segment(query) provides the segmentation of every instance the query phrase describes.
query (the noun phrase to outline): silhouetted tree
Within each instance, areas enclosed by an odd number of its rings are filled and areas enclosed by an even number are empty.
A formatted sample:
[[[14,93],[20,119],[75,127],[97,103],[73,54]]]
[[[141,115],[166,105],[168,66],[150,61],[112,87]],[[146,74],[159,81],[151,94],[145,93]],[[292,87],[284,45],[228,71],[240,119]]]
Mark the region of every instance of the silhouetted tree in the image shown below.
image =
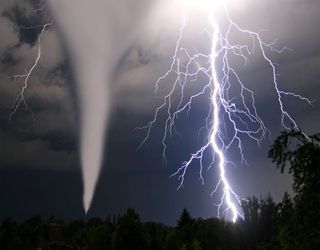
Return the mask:
[[[5,250],[18,249],[22,249],[22,242],[19,236],[18,231],[18,227],[17,223],[10,218],[4,221],[0,229],[0,249]]]
[[[183,226],[190,225],[192,222],[192,218],[190,214],[186,208],[184,208],[178,220],[177,221],[177,227],[180,228],[185,227]]]
[[[149,248],[153,250],[160,250],[164,249],[165,243],[168,233],[168,227],[160,223],[151,222],[148,222],[144,223],[144,231],[148,234],[149,242]]]
[[[195,239],[192,244],[192,250],[202,250],[200,241],[196,239]]]
[[[244,220],[241,224],[243,228],[244,236],[246,245],[248,249],[268,249],[273,250],[277,249],[278,245],[276,238],[278,228],[277,224],[279,220],[278,211],[278,207],[269,193],[266,197],[258,199],[254,197],[242,201],[242,207],[244,214]]]
[[[319,208],[320,204],[320,134],[308,136],[297,130],[292,130],[289,132],[282,132],[280,136],[276,139],[269,152],[269,158],[270,156],[283,173],[287,167],[293,178],[293,188],[296,193],[294,200],[294,207],[291,218],[288,218],[288,223],[281,229],[281,247],[284,249],[320,249],[320,212]]]
[[[110,250],[112,249],[111,244],[111,240],[112,232],[110,232],[108,227],[104,225],[100,224],[102,225],[96,225],[89,227],[86,231],[85,235],[86,243],[85,241],[86,249],[95,250]]]
[[[112,248],[115,250],[144,250],[148,248],[148,243],[139,215],[131,208],[127,210],[125,215],[121,217],[114,233],[112,237]]]

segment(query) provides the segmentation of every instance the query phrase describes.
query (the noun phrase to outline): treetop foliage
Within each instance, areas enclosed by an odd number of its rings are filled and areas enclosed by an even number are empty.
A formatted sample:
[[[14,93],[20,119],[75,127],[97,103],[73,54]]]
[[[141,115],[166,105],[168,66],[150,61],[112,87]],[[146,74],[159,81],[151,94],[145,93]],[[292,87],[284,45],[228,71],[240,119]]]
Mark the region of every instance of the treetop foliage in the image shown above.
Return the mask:
[[[301,192],[304,186],[316,184],[320,184],[320,174],[319,168],[320,158],[320,134],[316,134],[308,136],[300,131],[292,130],[288,132],[286,131],[281,133],[275,141],[271,148],[269,152],[269,156],[280,170],[283,173],[287,165],[290,172],[293,176],[294,180],[293,187],[295,192]]]

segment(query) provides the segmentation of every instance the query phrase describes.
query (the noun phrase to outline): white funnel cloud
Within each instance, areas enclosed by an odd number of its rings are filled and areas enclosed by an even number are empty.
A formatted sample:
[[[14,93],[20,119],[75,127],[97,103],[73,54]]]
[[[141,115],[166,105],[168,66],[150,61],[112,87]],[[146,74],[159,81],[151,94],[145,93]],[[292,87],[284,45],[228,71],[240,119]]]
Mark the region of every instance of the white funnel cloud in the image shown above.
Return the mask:
[[[103,155],[105,132],[107,128],[109,116],[110,102],[108,85],[110,81],[110,77],[109,73],[106,73],[106,70],[100,67],[96,68],[95,62],[105,63],[106,62],[96,57],[96,61],[91,58],[87,61],[88,65],[81,60],[77,68],[77,80],[79,87],[80,108],[81,112],[81,140],[80,138],[81,162],[84,186],[83,203],[86,213],[89,209],[91,204],[97,181],[99,176]]]
[[[103,157],[105,133],[108,127],[110,104],[110,83],[113,78],[113,72],[121,57],[131,43],[134,32],[133,27],[137,28],[139,18],[142,12],[146,12],[146,7],[150,1],[146,0],[133,1],[121,0],[114,1],[108,0],[49,0],[50,8],[62,34],[68,50],[71,55],[72,63],[78,87],[79,105],[81,113],[80,122],[81,164],[82,168],[84,189],[83,200],[84,209],[87,213],[90,207],[101,168],[101,164]]]

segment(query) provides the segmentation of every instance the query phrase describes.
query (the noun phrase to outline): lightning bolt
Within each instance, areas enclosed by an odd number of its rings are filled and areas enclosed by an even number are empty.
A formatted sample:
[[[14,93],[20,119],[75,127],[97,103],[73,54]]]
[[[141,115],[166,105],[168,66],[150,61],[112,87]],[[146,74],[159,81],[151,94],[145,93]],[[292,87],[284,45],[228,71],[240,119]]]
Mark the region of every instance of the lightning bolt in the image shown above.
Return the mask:
[[[40,33],[38,37],[37,46],[37,55],[33,64],[27,72],[26,74],[14,75],[13,74],[13,78],[20,78],[24,79],[24,82],[19,93],[16,97],[12,104],[11,111],[9,115],[9,120],[12,120],[13,117],[16,113],[18,109],[22,104],[24,105],[26,110],[30,111],[32,115],[33,118],[34,116],[32,110],[28,105],[25,98],[25,92],[28,88],[29,80],[32,75],[32,74],[37,67],[41,58],[41,45],[42,37],[47,28],[51,25],[53,24],[51,23],[47,23],[43,25]],[[32,28],[36,28],[39,26],[34,26],[36,27],[30,27]]]
[[[231,18],[226,5],[224,3],[223,8],[227,22],[227,29],[223,32],[220,28],[212,13],[208,13],[208,19],[211,29],[205,31],[209,34],[211,50],[209,54],[196,51],[191,51],[181,45],[188,18],[184,15],[169,70],[156,81],[155,92],[159,90],[161,82],[173,75],[176,79],[168,93],[162,96],[162,102],[156,109],[152,120],[148,124],[138,129],[146,129],[146,134],[139,148],[145,144],[149,139],[153,128],[158,119],[160,111],[165,111],[166,117],[162,140],[163,150],[163,158],[166,162],[167,139],[176,131],[175,122],[183,112],[189,113],[195,100],[203,97],[210,92],[210,110],[205,121],[205,126],[208,136],[202,147],[195,151],[171,176],[176,176],[180,182],[178,189],[183,186],[186,173],[194,161],[199,161],[199,178],[202,184],[204,183],[203,172],[204,155],[208,153],[212,155],[213,159],[209,167],[216,164],[219,171],[219,180],[211,195],[220,190],[222,194],[218,208],[218,217],[224,215],[235,223],[239,217],[243,217],[241,209],[241,198],[232,188],[227,176],[227,166],[236,164],[226,159],[226,153],[233,147],[237,147],[242,163],[247,164],[244,154],[242,138],[246,137],[254,141],[259,147],[266,135],[271,133],[259,115],[255,103],[255,93],[243,81],[232,64],[231,57],[239,57],[246,65],[254,52],[259,52],[264,60],[271,69],[273,88],[276,94],[281,115],[282,126],[287,129],[299,127],[291,114],[286,110],[282,99],[288,95],[311,104],[309,99],[300,95],[280,89],[277,73],[277,66],[272,60],[268,53],[282,53],[290,49],[286,47],[280,49],[276,48],[276,40],[268,43],[261,38],[260,32],[255,32],[242,28],[236,23]],[[205,85],[202,90],[187,98],[187,85],[190,81]],[[233,32],[249,37],[250,44],[232,43],[230,37]],[[180,100],[174,107],[175,92],[179,92]],[[236,97],[231,91],[236,86],[239,90]],[[205,84],[199,79],[200,74],[206,77]]]

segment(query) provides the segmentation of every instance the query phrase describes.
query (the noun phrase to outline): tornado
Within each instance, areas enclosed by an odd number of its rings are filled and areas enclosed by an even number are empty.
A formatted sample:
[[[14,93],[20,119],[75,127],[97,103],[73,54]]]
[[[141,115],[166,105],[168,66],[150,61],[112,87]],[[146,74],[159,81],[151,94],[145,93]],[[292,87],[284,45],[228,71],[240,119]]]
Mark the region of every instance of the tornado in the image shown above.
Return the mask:
[[[83,180],[83,204],[85,212],[87,213],[91,205],[102,164],[106,133],[108,128],[111,100],[110,101],[111,91],[110,86],[114,76],[114,72],[121,58],[132,42],[140,17],[139,12],[144,12],[146,7],[150,1],[143,0],[135,1],[119,0],[115,1],[107,0],[96,0],[92,1],[84,0],[48,0],[50,9],[67,49],[71,57],[71,62],[77,87],[78,103],[80,111],[80,155]]]

